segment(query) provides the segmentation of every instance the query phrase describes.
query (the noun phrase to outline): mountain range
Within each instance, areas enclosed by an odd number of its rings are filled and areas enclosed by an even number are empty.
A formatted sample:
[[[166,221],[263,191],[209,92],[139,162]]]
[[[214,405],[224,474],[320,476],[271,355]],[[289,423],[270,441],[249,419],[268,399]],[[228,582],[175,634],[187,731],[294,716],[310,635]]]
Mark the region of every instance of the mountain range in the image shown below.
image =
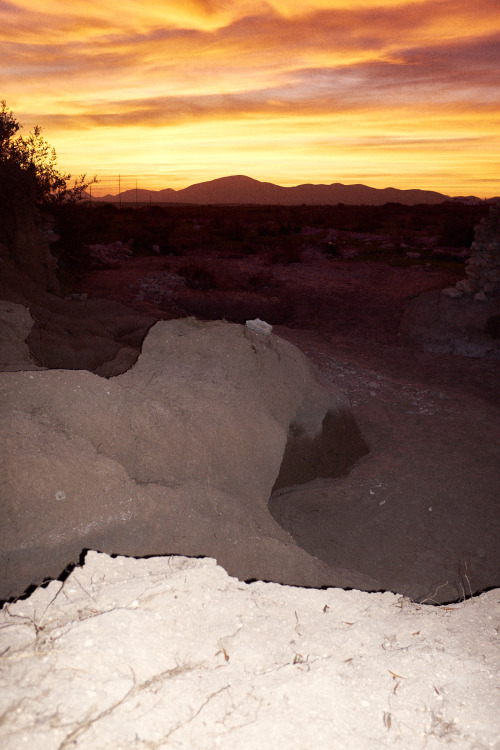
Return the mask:
[[[177,203],[207,205],[212,204],[300,205],[335,205],[339,203],[355,205],[381,205],[392,202],[408,205],[421,204],[435,204],[451,200],[450,196],[433,191],[414,189],[402,190],[389,187],[382,189],[374,188],[361,184],[346,185],[339,183],[327,184],[303,184],[291,187],[284,187],[268,182],[262,182],[243,175],[235,175],[194,184],[186,188],[176,190],[168,188],[162,190],[130,189],[115,195],[107,195],[91,200],[100,202],[151,203]],[[466,198],[453,198],[467,202],[482,202],[477,198],[470,196]]]

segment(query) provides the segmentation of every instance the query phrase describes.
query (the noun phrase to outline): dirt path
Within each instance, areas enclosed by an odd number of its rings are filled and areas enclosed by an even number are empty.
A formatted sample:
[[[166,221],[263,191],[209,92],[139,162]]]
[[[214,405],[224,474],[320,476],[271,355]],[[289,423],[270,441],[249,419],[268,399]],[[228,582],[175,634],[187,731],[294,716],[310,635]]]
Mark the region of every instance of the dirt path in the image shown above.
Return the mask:
[[[318,480],[316,484],[274,497],[269,506],[274,516],[302,547],[331,565],[342,565],[374,576],[384,590],[399,591],[416,600],[450,601],[500,583],[500,533],[499,514],[500,478],[500,409],[471,393],[476,387],[464,391],[439,382],[439,375],[443,365],[426,373],[427,384],[407,367],[404,372],[393,363],[389,371],[372,357],[371,367],[361,366],[352,353],[350,359],[333,343],[320,336],[279,328],[279,334],[295,343],[306,352],[326,381],[340,388],[349,396],[356,420],[371,450],[346,477],[335,480]]]

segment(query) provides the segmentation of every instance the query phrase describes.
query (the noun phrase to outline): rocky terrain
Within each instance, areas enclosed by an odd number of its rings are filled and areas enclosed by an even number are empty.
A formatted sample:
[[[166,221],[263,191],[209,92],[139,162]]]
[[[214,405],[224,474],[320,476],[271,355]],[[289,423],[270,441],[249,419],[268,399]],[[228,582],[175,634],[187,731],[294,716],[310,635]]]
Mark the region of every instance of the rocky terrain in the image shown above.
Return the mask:
[[[276,213],[219,224],[218,243],[200,241],[224,214],[205,213],[169,227],[164,245],[142,217],[143,240],[129,234],[133,215],[104,209],[92,222],[108,215],[110,228],[101,236],[86,236],[85,264],[71,263],[47,228],[20,199],[8,209],[17,221],[3,220],[0,250],[2,442],[2,598],[13,599],[46,577],[61,579],[2,609],[0,627],[2,745],[14,748],[36,737],[37,747],[277,747],[374,747],[496,747],[498,732],[499,529],[500,463],[498,293],[483,262],[477,288],[464,289],[464,248],[440,245],[422,228],[403,237],[392,232],[312,220],[281,232]],[[243,325],[256,317],[274,326],[263,334]],[[456,297],[441,290],[459,288]]]

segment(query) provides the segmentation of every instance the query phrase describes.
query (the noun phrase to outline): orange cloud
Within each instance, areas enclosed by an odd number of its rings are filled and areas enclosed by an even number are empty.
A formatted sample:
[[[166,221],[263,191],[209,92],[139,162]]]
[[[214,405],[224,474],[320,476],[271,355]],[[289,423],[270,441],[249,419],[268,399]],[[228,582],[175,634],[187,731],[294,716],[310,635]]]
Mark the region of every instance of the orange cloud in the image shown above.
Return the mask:
[[[500,9],[499,3],[440,0],[381,0],[375,5],[367,0],[252,1],[240,0],[109,0],[76,0],[63,6],[55,0],[39,0],[34,11],[30,0],[0,0],[1,96],[27,128],[41,124],[49,141],[56,146],[62,168],[77,172],[120,170],[153,177],[159,154],[166,154],[154,177],[167,187],[170,175],[186,183],[237,172],[286,184],[302,181],[359,181],[366,174],[377,188],[392,174],[391,185],[433,187],[447,193],[464,192],[463,187],[483,185],[483,195],[490,194],[495,182],[493,153],[500,153],[500,101],[497,64],[500,54]]]

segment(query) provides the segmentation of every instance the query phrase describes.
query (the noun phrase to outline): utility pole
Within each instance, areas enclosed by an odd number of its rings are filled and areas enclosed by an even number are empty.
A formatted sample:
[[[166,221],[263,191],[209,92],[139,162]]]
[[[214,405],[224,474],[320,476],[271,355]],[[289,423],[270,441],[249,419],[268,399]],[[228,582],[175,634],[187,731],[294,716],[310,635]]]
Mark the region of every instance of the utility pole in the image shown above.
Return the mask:
[[[119,207],[121,210],[121,176],[120,173],[118,177],[119,187],[119,192],[118,190],[119,196],[118,194],[119,200]]]

